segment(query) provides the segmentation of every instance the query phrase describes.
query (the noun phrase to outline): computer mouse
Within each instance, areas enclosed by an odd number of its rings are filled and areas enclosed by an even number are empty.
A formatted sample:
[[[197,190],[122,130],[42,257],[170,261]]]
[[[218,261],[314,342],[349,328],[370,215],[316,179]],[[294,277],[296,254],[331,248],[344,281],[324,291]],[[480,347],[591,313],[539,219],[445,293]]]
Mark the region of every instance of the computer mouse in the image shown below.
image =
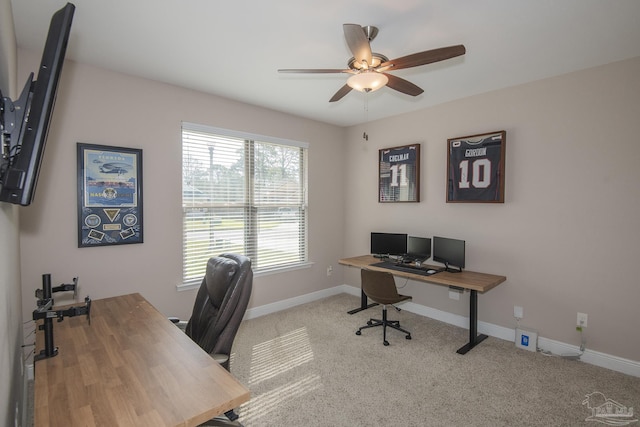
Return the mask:
[[[429,274],[433,274],[436,273],[436,270],[435,270],[429,269],[431,270],[427,270],[428,275]]]

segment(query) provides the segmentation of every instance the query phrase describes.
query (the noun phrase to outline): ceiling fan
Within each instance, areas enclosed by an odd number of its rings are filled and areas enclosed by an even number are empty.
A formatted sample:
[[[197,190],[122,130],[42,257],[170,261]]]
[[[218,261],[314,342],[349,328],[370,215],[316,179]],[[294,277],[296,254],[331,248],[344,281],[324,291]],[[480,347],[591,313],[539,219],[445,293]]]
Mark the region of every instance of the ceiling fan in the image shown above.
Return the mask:
[[[357,24],[344,24],[343,27],[346,40],[353,57],[349,60],[347,69],[279,69],[278,72],[285,73],[345,73],[352,74],[345,85],[335,93],[329,102],[334,102],[341,99],[353,89],[365,92],[374,91],[386,85],[391,88],[407,95],[416,96],[423,93],[423,89],[406,80],[388,73],[390,71],[419,66],[444,60],[463,55],[466,51],[464,45],[458,45],[429,50],[412,54],[391,60],[384,55],[372,52],[370,43],[378,33],[378,28],[373,26],[361,26]]]

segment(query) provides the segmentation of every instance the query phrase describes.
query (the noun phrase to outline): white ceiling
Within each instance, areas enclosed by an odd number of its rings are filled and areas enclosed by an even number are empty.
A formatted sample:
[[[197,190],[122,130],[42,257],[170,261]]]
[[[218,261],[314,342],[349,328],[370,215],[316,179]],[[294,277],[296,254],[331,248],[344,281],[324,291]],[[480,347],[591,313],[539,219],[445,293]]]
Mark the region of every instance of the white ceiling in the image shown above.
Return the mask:
[[[73,0],[76,8],[66,59],[176,85],[341,126],[346,126],[396,115],[472,95],[624,59],[640,56],[640,0],[235,0]],[[342,23],[378,26],[379,34],[372,44],[372,50],[392,58],[444,46],[465,44],[467,55],[438,63],[392,72],[424,88],[424,93],[414,98],[386,88],[367,95],[353,91],[336,103],[327,102],[346,81],[348,74],[279,74],[278,68],[346,68],[351,54],[344,39]],[[60,0],[12,0],[18,47],[41,53],[51,15],[67,2]]]

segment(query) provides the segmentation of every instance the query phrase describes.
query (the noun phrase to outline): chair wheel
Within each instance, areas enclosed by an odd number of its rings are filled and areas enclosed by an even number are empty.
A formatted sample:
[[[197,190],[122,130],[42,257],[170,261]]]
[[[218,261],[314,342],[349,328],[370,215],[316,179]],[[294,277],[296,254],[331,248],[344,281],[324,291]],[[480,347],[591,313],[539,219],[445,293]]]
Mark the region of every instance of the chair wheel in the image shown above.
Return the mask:
[[[408,340],[411,340],[412,339],[411,335],[406,335],[406,337],[404,337]]]
[[[359,330],[354,333],[357,335],[361,335],[361,330],[360,332]]]
[[[386,341],[383,341],[384,346],[389,346],[389,342],[385,340]]]
[[[367,325],[371,326],[373,323],[370,319],[368,322],[367,320]]]

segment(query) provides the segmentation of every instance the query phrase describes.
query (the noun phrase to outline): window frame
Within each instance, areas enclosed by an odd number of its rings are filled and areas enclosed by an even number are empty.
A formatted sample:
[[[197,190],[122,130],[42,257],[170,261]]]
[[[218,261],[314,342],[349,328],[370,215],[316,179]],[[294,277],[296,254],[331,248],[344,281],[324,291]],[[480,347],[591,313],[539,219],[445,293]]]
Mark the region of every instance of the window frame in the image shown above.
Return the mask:
[[[182,168],[184,172],[184,139],[185,131],[203,133],[218,137],[244,140],[245,157],[244,162],[245,172],[255,173],[255,145],[261,143],[278,145],[290,148],[299,148],[301,157],[300,168],[300,181],[301,201],[300,205],[301,212],[298,235],[299,237],[298,246],[300,250],[301,260],[287,264],[258,267],[254,266],[254,276],[311,267],[312,263],[309,260],[308,227],[308,167],[309,143],[303,142],[203,125],[183,121],[181,127]],[[255,201],[256,195],[253,177],[246,173],[244,179],[243,187],[245,192],[245,215],[247,219],[243,224],[244,244],[246,251],[255,250],[255,255],[260,250],[258,236],[257,220],[260,203]],[[178,290],[184,290],[199,287],[202,278],[185,277],[187,266],[187,255],[185,249],[187,245],[187,235],[184,228],[186,223],[186,219],[193,208],[186,208],[184,204],[184,189],[185,183],[183,174],[181,187],[182,191],[181,198],[183,209],[182,219],[183,225],[182,250],[182,284],[178,285]],[[250,246],[252,241],[255,246]]]

